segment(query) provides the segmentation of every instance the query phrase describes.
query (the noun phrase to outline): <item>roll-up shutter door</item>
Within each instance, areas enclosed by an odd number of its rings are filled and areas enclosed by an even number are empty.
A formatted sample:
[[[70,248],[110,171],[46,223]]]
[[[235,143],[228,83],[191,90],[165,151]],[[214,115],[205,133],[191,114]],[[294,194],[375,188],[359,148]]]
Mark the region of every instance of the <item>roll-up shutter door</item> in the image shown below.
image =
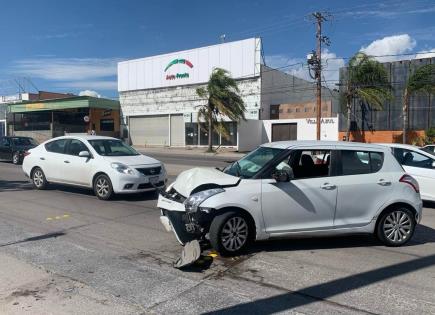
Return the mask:
[[[130,117],[130,134],[131,140],[133,145],[148,145],[169,146],[169,115],[163,115],[161,116],[135,117]]]

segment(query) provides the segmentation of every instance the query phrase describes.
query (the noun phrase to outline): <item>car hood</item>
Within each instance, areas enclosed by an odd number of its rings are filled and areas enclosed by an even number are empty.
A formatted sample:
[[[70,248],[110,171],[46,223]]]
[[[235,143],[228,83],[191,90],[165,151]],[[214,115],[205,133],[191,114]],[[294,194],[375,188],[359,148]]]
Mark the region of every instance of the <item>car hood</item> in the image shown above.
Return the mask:
[[[143,155],[136,155],[134,156],[104,156],[105,160],[113,163],[114,162],[122,163],[128,166],[135,166],[153,164],[161,164],[159,161],[151,157]]]
[[[235,185],[239,182],[239,178],[222,172],[216,169],[212,168],[206,168],[198,167],[183,172],[179,174],[179,175],[174,183],[173,187],[177,192],[186,197],[190,196],[191,192],[196,188],[202,185],[210,184],[213,185],[224,186]]]

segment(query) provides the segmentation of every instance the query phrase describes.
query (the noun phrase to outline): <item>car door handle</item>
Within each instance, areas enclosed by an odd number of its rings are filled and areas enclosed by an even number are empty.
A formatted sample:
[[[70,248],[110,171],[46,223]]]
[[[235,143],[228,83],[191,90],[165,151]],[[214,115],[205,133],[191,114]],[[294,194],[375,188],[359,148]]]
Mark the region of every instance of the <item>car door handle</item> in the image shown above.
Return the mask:
[[[64,163],[71,163],[67,160],[65,160]]]
[[[319,188],[326,190],[334,190],[336,187],[337,186],[329,183],[325,183]]]
[[[377,183],[378,185],[383,186],[390,186],[391,184],[391,182],[389,181],[383,180],[385,179],[380,179]]]
[[[40,157],[40,160],[45,160],[45,158],[44,157]]]

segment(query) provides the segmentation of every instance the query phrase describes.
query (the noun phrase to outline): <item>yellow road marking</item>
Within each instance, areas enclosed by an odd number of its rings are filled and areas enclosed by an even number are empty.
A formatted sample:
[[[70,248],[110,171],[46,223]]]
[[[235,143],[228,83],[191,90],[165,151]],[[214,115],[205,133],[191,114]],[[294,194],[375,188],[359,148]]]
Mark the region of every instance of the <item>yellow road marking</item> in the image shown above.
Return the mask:
[[[63,214],[62,216],[48,217],[47,216],[46,221],[50,221],[64,219],[68,218],[71,216],[68,214]]]

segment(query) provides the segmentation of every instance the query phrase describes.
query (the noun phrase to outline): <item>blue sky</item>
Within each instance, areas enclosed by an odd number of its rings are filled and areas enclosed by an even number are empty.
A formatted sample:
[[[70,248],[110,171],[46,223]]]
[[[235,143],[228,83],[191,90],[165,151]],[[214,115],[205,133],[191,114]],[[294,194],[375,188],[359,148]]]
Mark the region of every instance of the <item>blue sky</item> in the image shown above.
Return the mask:
[[[117,98],[116,83],[116,65],[117,61],[203,46],[218,43],[220,34],[226,34],[226,40],[230,41],[257,36],[262,36],[267,65],[275,67],[304,62],[306,54],[315,48],[314,26],[307,16],[314,11],[329,11],[334,18],[324,24],[324,34],[330,37],[331,45],[324,52],[325,59],[329,59],[325,73],[325,81],[332,82],[337,79],[339,67],[344,65],[347,57],[362,49],[371,55],[404,54],[435,51],[435,0],[396,1],[276,1],[272,0],[266,1],[205,1],[85,0],[58,1],[52,0],[27,0],[15,1],[1,0],[0,36],[1,40],[0,59],[0,95],[17,93],[17,82],[27,90],[45,90],[78,93],[85,90],[92,90],[106,97]],[[301,77],[307,77],[306,69],[300,65],[283,69]],[[410,58],[410,56],[384,57],[383,61]]]

